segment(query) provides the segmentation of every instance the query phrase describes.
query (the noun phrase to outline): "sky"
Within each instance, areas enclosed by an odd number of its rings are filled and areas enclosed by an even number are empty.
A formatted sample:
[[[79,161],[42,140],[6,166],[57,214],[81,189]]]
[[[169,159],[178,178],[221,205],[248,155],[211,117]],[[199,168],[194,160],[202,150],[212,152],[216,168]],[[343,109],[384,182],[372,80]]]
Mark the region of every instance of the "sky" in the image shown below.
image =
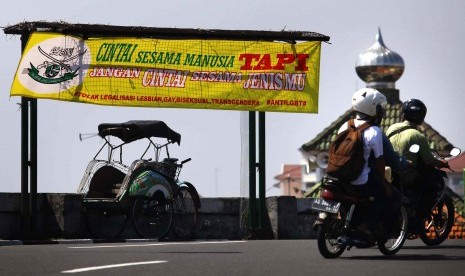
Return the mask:
[[[0,1],[0,28],[26,21],[38,21],[154,27],[238,30],[293,31],[311,31],[330,36],[330,43],[322,43],[319,94],[319,110],[317,114],[295,113],[266,113],[266,176],[267,196],[279,195],[280,191],[272,186],[278,181],[273,178],[281,172],[283,164],[298,164],[302,157],[298,149],[314,137],[350,108],[351,96],[356,90],[366,85],[355,74],[355,63],[359,55],[373,44],[379,27],[387,47],[401,55],[405,63],[405,72],[396,84],[401,100],[419,98],[428,106],[427,122],[457,147],[465,150],[465,132],[462,125],[465,114],[465,87],[463,83],[465,72],[465,19],[465,1],[399,0],[384,1],[366,0],[338,1],[334,0],[318,1],[309,0],[297,1],[244,0],[228,1],[185,0],[157,1],[109,1],[83,0],[71,2],[53,2],[43,5],[36,1]],[[193,183],[203,197],[242,197],[248,188],[241,181],[241,135],[240,124],[241,112],[193,109],[168,109],[116,107],[74,103],[50,100],[38,100],[38,193],[75,193],[87,165],[102,144],[98,137],[80,141],[79,133],[96,133],[98,124],[124,122],[130,120],[162,120],[182,135],[182,144],[172,148],[172,155],[180,159],[193,158],[183,168],[181,178]],[[0,31],[0,124],[2,128],[0,146],[0,192],[20,192],[21,162],[19,97],[10,97],[10,88],[21,53],[20,36],[6,35]]]

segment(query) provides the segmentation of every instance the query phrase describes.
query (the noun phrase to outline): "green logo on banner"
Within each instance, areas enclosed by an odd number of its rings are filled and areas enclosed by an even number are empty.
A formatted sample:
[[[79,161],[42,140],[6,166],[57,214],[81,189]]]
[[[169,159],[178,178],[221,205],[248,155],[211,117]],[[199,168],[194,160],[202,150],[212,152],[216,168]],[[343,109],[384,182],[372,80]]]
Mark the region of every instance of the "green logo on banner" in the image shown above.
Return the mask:
[[[28,69],[30,77],[38,82],[45,84],[55,84],[71,80],[79,74],[75,74],[79,69],[72,71],[71,66],[67,63],[85,54],[86,50],[73,56],[72,53],[74,49],[72,48],[67,48],[63,49],[59,47],[55,47],[52,49],[52,53],[61,55],[67,57],[66,59],[60,60],[53,56],[53,54],[45,52],[39,45],[38,50],[42,55],[48,59],[38,66],[36,67],[30,62],[31,68]],[[39,69],[44,68],[45,70],[41,76]],[[56,77],[63,71],[66,72],[60,77]]]
[[[29,74],[28,74],[30,77],[38,82],[45,84],[55,84],[70,80],[77,76],[76,72],[77,70],[73,72],[69,72],[65,73],[62,77],[58,78],[54,78],[61,70],[61,68],[56,69],[56,65],[51,65],[47,67],[45,73],[45,77],[44,77],[39,74],[39,70],[31,63],[31,68],[27,69],[29,70]]]

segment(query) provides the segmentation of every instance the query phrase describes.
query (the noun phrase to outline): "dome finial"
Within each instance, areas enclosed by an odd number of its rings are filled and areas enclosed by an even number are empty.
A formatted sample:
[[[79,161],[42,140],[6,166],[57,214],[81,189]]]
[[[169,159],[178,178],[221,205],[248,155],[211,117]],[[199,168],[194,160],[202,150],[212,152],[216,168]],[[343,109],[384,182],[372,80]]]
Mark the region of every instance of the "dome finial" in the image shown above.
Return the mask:
[[[367,87],[376,88],[395,88],[395,82],[400,78],[404,71],[404,62],[401,56],[395,52],[387,48],[384,43],[381,33],[380,27],[378,27],[378,31],[376,36],[376,40],[374,44],[364,52],[360,54],[356,64],[356,72],[361,79],[367,83]]]
[[[378,32],[376,36],[376,40],[381,46],[386,47],[383,40],[380,27],[378,27]]]

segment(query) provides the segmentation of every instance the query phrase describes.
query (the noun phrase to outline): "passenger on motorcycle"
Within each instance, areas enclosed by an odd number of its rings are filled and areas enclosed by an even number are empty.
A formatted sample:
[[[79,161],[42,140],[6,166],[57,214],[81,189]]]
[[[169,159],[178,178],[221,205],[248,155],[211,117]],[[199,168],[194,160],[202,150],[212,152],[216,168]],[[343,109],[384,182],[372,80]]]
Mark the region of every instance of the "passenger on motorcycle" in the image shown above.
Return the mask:
[[[432,167],[448,167],[447,161],[435,158],[431,151],[427,139],[417,128],[423,122],[427,112],[427,109],[423,102],[417,99],[411,99],[404,102],[402,106],[402,122],[391,125],[388,129],[386,133],[390,140],[395,150],[402,156],[406,158],[414,169],[414,173],[411,179],[405,180],[408,184],[410,194],[408,195],[410,199],[415,201],[418,206],[419,218],[427,211],[429,205],[435,196],[435,189],[433,172]],[[419,146],[419,151],[415,153],[410,152],[410,147],[415,144]]]
[[[378,126],[384,115],[384,107],[387,102],[385,96],[375,89],[369,88],[364,88],[355,92],[352,98],[352,106],[356,116],[354,121],[356,128],[366,122],[369,122],[371,126],[363,131],[362,137],[365,163],[364,167],[358,178],[350,182],[350,187],[346,187],[346,191],[350,194],[363,196],[372,199],[372,205],[368,208],[366,216],[366,226],[363,224],[359,227],[362,232],[367,225],[375,237],[383,237],[385,236],[382,224],[383,213],[388,203],[386,199],[386,191],[384,186],[385,162],[383,150],[383,133]],[[340,127],[338,133],[340,133],[349,127],[347,122]]]

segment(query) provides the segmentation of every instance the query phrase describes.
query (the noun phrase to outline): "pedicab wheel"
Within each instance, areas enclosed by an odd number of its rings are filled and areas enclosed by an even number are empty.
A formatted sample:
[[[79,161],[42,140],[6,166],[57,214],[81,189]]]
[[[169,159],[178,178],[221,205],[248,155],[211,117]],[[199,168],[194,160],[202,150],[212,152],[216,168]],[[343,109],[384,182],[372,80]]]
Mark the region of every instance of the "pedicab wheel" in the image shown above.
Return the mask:
[[[197,225],[198,217],[198,207],[196,204],[194,199],[196,195],[189,187],[183,186],[178,189],[178,194],[175,199],[173,205],[173,219],[172,230],[174,235],[177,239],[184,240],[189,240],[194,238]]]
[[[393,255],[397,253],[402,247],[405,241],[407,236],[408,224],[408,215],[406,209],[402,206],[400,210],[399,216],[397,220],[394,224],[391,231],[390,230],[390,235],[388,239],[382,240],[377,241],[378,248],[381,253],[385,255]]]
[[[139,235],[144,238],[161,239],[166,236],[171,226],[173,218],[173,212],[172,203],[163,196],[155,196],[153,197],[137,197],[134,202],[132,214],[132,219],[134,227]]]
[[[127,221],[127,217],[126,213],[122,210],[118,209],[109,209],[94,207],[84,207],[84,213],[86,226],[91,236],[96,239],[102,239],[109,240],[116,239],[120,236],[124,229],[126,225]]]
[[[445,196],[437,205],[432,211],[429,216],[425,221],[425,226],[424,230],[420,234],[420,238],[426,245],[431,246],[435,246],[440,244],[447,239],[450,232],[453,226],[455,219],[455,212],[454,205],[450,197]]]

